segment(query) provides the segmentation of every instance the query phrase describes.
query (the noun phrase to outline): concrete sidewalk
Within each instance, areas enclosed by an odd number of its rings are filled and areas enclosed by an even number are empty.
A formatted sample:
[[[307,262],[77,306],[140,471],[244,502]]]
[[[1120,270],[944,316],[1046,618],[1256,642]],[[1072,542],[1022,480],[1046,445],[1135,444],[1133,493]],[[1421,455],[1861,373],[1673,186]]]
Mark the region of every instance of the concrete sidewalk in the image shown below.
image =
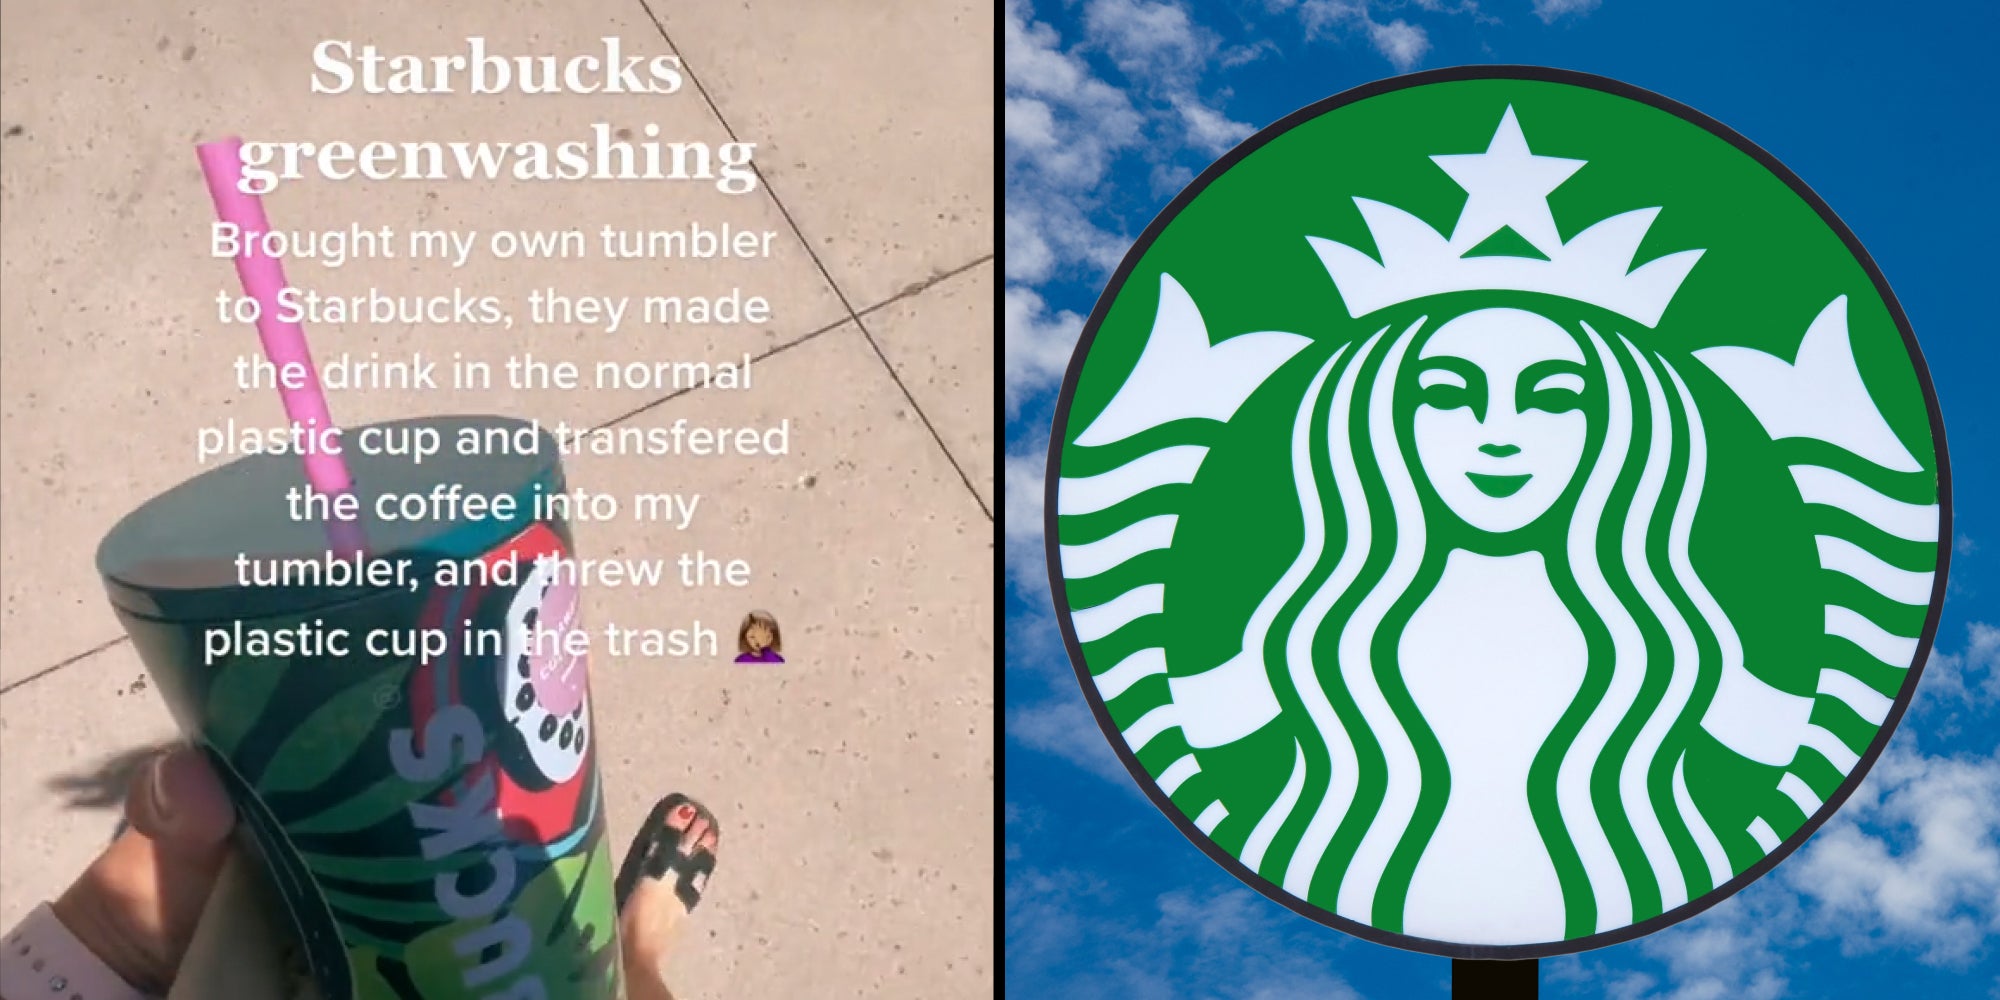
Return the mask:
[[[783,623],[785,666],[595,657],[592,686],[617,851],[657,795],[686,790],[715,808],[726,832],[719,867],[671,978],[685,997],[969,997],[992,992],[993,738],[993,46],[991,9],[965,0],[761,0],[727,5],[595,0],[564,4],[241,2],[187,7],[22,0],[0,22],[0,541],[0,928],[59,891],[108,837],[115,816],[91,778],[126,750],[173,735],[172,723],[107,605],[91,561],[97,541],[126,510],[195,473],[194,428],[226,419],[269,427],[284,419],[272,394],[239,394],[230,383],[232,360],[257,348],[254,330],[215,322],[215,292],[237,287],[229,263],[207,257],[209,205],[192,144],[233,132],[268,140],[571,141],[599,122],[671,139],[755,142],[764,186],[737,198],[701,182],[291,181],[265,200],[276,228],[661,229],[699,223],[775,232],[772,260],[647,263],[361,260],[335,270],[292,261],[290,280],[331,293],[449,294],[453,285],[517,298],[547,285],[603,295],[715,295],[736,287],[771,299],[774,319],[757,327],[431,329],[332,324],[308,327],[317,357],[456,353],[495,363],[526,351],[550,361],[758,358],[754,390],[679,393],[458,391],[332,393],[343,425],[438,412],[496,412],[589,426],[754,425],[792,420],[792,456],[775,461],[573,458],[571,483],[600,492],[701,491],[704,509],[687,531],[626,520],[576,526],[581,554],[631,557],[696,549],[751,561],[755,582],[744,590],[606,588],[588,596],[589,618],[634,626],[708,623],[729,647],[745,611],[768,607]],[[679,54],[691,83],[677,94],[636,96],[313,96],[312,46],[327,38],[420,55],[460,53],[471,34],[501,54],[592,54],[614,35],[628,54]]]

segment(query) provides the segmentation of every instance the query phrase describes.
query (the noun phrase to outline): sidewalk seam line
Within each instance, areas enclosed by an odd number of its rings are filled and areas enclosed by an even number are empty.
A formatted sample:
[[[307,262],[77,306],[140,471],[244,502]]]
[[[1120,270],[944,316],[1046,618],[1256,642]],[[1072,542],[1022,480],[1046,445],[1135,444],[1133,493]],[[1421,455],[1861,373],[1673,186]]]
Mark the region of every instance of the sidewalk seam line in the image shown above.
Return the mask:
[[[121,643],[131,641],[129,636],[121,635],[89,649],[66,658],[51,666],[25,677],[0,686],[0,697],[17,689],[49,676],[65,668],[111,648]]]
[[[862,315],[882,310],[969,271],[992,260],[994,255],[989,254],[944,272],[926,282],[919,283],[862,310]],[[593,432],[613,427],[675,399],[708,388],[700,384],[675,390],[590,427],[586,431]],[[794,339],[777,345],[750,358],[753,365],[852,323],[859,327],[858,318],[851,313],[849,317],[839,319]],[[585,433],[580,429],[576,434]]]
[[[934,423],[917,400],[845,292],[840,286],[788,208],[753,159],[749,166],[805,251],[887,371],[891,379],[933,439],[976,502],[983,516],[991,522],[994,518],[992,509],[974,484],[970,475],[945,441]],[[649,0],[637,0],[662,39],[681,59],[682,70],[733,143],[741,140],[667,31]]]

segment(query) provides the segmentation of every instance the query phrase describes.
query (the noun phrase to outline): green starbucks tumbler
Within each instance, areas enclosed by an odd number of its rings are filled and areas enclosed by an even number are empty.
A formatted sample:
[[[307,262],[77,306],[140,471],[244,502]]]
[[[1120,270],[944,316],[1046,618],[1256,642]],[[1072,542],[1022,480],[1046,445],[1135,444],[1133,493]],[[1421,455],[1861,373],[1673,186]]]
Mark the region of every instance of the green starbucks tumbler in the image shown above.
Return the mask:
[[[611,1000],[622,995],[616,916],[577,582],[564,561],[572,544],[559,502],[565,485],[557,442],[537,426],[511,418],[452,416],[391,422],[352,430],[346,457],[356,484],[362,553],[330,547],[327,526],[296,507],[306,490],[295,455],[254,455],[204,473],[148,501],[117,524],[100,545],[97,562],[115,610],[184,734],[207,752],[238,807],[243,845],[261,864],[292,919],[323,1000]]]

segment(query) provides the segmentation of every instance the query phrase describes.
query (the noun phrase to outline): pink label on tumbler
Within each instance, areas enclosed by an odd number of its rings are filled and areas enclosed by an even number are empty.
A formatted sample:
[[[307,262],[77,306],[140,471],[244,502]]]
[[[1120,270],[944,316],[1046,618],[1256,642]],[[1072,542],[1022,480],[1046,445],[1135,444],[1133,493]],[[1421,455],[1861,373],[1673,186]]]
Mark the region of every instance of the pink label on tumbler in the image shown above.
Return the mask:
[[[551,715],[562,717],[574,712],[584,699],[587,685],[587,653],[571,654],[568,650],[571,641],[581,645],[582,641],[569,639],[570,633],[582,631],[579,613],[579,588],[574,581],[556,581],[543,594],[538,617],[543,627],[563,637],[561,642],[540,644],[530,661],[531,671],[530,680],[538,703]]]

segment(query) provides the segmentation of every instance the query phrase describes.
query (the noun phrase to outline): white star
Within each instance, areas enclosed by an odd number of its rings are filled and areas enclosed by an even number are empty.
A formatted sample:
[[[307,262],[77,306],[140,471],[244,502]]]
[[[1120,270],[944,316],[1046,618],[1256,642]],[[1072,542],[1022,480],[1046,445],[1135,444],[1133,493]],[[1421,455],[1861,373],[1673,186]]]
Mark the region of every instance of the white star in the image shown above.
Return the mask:
[[[1430,157],[1469,194],[1450,241],[1451,248],[1462,254],[1503,227],[1511,227],[1544,255],[1550,254],[1562,244],[1545,198],[1587,162],[1583,160],[1532,155],[1528,147],[1512,106],[1508,106],[1486,152],[1474,154],[1439,155]]]

